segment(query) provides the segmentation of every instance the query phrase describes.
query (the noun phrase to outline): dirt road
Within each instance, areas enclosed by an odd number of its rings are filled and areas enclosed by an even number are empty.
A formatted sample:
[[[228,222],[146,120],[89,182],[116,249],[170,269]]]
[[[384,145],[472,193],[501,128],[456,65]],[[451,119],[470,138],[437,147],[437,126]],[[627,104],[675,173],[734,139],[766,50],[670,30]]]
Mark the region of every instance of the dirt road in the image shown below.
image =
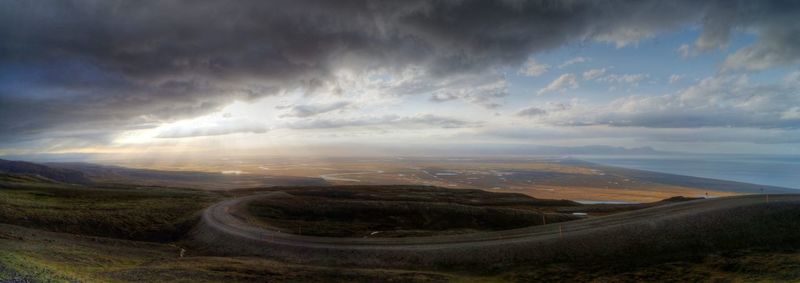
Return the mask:
[[[566,253],[589,255],[594,252],[612,253],[634,244],[641,244],[638,238],[648,239],[665,235],[685,240],[698,238],[695,232],[710,228],[707,237],[714,237],[713,232],[731,225],[739,225],[749,216],[756,215],[751,208],[761,211],[775,205],[782,209],[789,208],[794,212],[800,211],[800,195],[770,195],[768,204],[765,195],[752,195],[699,200],[664,205],[651,208],[582,220],[509,230],[445,236],[396,238],[339,238],[304,236],[275,231],[254,226],[234,216],[232,212],[242,209],[249,201],[278,196],[284,192],[272,192],[227,200],[213,205],[204,211],[201,224],[195,232],[196,237],[207,244],[214,246],[213,251],[229,254],[258,255],[293,259],[299,261],[331,261],[373,265],[401,265],[397,261],[406,261],[414,264],[479,263],[483,261],[504,261],[510,259],[543,259],[562,256]],[[631,237],[637,237],[635,243],[627,243]]]

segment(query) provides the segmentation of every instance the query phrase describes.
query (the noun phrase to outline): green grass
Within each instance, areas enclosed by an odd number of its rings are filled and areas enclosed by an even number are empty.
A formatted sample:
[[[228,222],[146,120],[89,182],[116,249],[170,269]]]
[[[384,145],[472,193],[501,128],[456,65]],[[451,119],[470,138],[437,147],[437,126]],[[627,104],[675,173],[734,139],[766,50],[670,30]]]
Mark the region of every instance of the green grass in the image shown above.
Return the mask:
[[[158,188],[138,188],[131,186],[121,186],[96,188],[69,185],[29,182],[27,183],[3,183],[0,187],[0,223],[5,223],[52,231],[87,235],[151,241],[171,241],[177,239],[195,223],[201,210],[220,198],[207,192]]]
[[[545,282],[796,282],[800,281],[800,250],[746,249],[734,252],[720,253],[712,253],[701,257],[677,261],[671,261],[646,265],[632,265],[628,262],[606,262],[582,265],[574,264],[550,264],[534,267],[520,268],[503,274],[499,276],[501,280],[509,281],[530,282],[536,281]]]
[[[293,264],[252,257],[219,257],[198,255],[192,250],[187,251],[187,256],[181,259],[179,243],[167,244],[92,237],[42,231],[8,225],[0,224],[0,281],[15,278],[20,278],[38,282],[219,282],[256,282],[260,281],[281,282],[369,282],[385,281],[388,277],[401,282],[436,282],[462,280],[463,276],[437,272],[387,269],[350,268]]]
[[[579,217],[568,214],[542,212],[556,208],[558,204],[573,206],[570,202],[539,200],[524,195],[495,193],[473,190],[459,190],[414,186],[340,186],[324,188],[291,189],[285,194],[257,200],[248,204],[245,211],[236,215],[255,224],[279,229],[286,232],[307,235],[335,237],[401,237],[447,235],[511,229],[543,224],[543,217],[547,218],[547,223],[552,223],[578,219]]]
[[[800,250],[759,250],[751,249],[725,253],[714,253],[697,258],[644,265],[631,265],[625,261],[598,262],[590,264],[576,264],[560,263],[511,267],[491,273],[471,274],[462,272],[334,267],[285,263],[267,259],[247,257],[217,257],[200,255],[189,249],[185,258],[179,258],[179,247],[171,244],[151,243],[47,232],[0,224],[0,281],[13,278],[21,278],[39,282],[256,282],[382,282],[390,279],[401,282],[651,282],[797,282],[800,278]]]
[[[11,183],[56,183],[56,182],[40,176],[36,175],[12,174],[4,173],[0,172],[0,182]]]
[[[533,264],[524,263],[485,270],[417,270],[375,269],[297,264],[252,257],[217,257],[193,250],[179,240],[192,225],[203,208],[220,199],[220,195],[197,191],[120,185],[95,188],[48,183],[37,179],[22,178],[13,183],[0,180],[0,281],[18,279],[39,282],[221,282],[285,281],[292,282],[371,282],[392,280],[404,282],[529,282],[533,281],[600,282],[663,281],[692,282],[800,282],[800,245],[781,245],[785,250],[776,249],[776,243],[796,243],[799,226],[797,210],[790,206],[772,204],[768,209],[751,212],[749,208],[738,209],[720,219],[736,219],[751,228],[743,231],[729,230],[719,231],[718,241],[731,244],[718,247],[694,247],[697,252],[685,257],[652,258],[634,253],[604,261]],[[485,205],[520,208],[521,200],[514,196],[507,196],[502,199],[495,199]],[[446,202],[459,200],[451,195],[437,192],[433,200]],[[406,190],[402,196],[418,202],[421,194],[410,194]],[[761,234],[747,231],[773,231],[775,235],[767,239]],[[774,248],[768,249],[740,248],[746,244]],[[690,242],[711,242],[688,234]],[[180,257],[181,248],[187,248],[186,257]],[[717,218],[703,216],[708,222]],[[317,197],[321,194],[308,194]]]

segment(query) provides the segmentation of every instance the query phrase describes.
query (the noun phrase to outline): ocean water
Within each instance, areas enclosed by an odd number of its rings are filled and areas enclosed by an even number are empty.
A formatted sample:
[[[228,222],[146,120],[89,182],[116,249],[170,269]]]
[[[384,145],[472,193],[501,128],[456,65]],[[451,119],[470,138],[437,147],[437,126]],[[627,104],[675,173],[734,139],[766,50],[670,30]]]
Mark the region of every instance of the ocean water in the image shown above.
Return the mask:
[[[743,156],[694,155],[692,156],[635,156],[631,157],[609,156],[585,156],[579,158],[592,162],[612,166],[699,177],[736,181],[757,184],[777,186],[796,189],[800,189],[800,157],[752,156]]]

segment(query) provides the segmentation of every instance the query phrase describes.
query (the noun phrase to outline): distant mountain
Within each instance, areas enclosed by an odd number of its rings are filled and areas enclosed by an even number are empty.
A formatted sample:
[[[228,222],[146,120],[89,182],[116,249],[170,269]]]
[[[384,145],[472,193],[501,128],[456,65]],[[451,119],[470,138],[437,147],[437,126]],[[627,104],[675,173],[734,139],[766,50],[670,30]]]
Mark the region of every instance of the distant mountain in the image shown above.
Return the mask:
[[[145,180],[185,181],[213,181],[233,177],[215,173],[184,171],[166,171],[158,170],[129,168],[118,166],[76,162],[66,162],[64,163],[44,163],[51,167],[77,171],[81,172],[93,180],[108,181]]]
[[[78,184],[88,184],[93,182],[85,176],[82,172],[75,170],[63,168],[56,168],[34,163],[19,161],[13,161],[0,159],[0,173],[14,175],[31,176],[63,183]]]

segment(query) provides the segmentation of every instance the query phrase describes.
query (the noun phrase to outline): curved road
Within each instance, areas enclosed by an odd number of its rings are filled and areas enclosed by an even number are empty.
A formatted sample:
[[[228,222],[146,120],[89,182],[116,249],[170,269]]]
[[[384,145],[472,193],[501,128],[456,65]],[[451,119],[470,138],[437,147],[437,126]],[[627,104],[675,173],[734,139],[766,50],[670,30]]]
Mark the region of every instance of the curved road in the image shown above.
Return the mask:
[[[270,192],[226,200],[207,208],[203,213],[202,222],[205,228],[226,235],[228,239],[240,239],[258,243],[297,247],[345,250],[403,250],[407,251],[432,250],[471,247],[482,247],[519,242],[539,242],[588,233],[600,229],[623,225],[638,224],[650,224],[660,221],[695,215],[702,213],[767,203],[765,195],[751,195],[698,200],[664,205],[633,211],[604,216],[566,222],[508,230],[444,236],[396,238],[341,238],[306,236],[285,233],[254,226],[232,215],[232,211],[239,209],[252,200],[285,194],[284,192]],[[770,195],[769,203],[785,203],[800,204],[800,195]]]

